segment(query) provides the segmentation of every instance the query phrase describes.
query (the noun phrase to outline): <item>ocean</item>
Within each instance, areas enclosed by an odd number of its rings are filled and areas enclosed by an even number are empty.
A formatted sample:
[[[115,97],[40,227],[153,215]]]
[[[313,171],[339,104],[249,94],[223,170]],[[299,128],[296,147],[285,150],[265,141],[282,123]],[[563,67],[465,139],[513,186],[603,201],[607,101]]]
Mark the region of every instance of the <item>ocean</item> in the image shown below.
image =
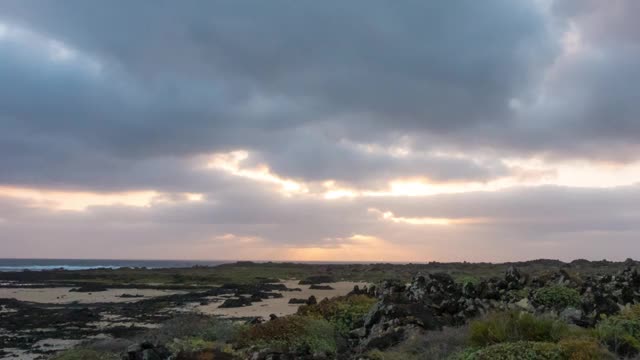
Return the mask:
[[[0,259],[0,272],[29,270],[32,271],[39,271],[56,269],[75,270],[81,270],[103,268],[111,268],[113,269],[125,267],[167,268],[180,268],[197,266],[213,266],[233,261],[203,261],[181,260],[96,260],[74,259]]]

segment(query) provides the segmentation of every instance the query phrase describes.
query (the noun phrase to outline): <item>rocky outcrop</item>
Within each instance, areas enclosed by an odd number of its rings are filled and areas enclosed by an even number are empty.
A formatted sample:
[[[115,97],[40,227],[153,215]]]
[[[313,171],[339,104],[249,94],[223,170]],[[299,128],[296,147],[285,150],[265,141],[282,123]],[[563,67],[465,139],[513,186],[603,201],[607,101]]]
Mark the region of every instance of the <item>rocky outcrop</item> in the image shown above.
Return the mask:
[[[375,296],[376,291],[376,287],[374,286],[367,287],[366,285],[361,288],[357,285],[355,285],[352,291],[348,293],[348,296],[353,295],[358,295]]]
[[[315,296],[311,295],[308,299],[295,298],[291,298],[288,302],[290,304],[296,304],[309,305],[313,305],[317,304],[317,300]]]
[[[324,354],[312,354],[305,352],[297,352],[285,353],[268,349],[263,349],[252,353],[249,360],[328,360],[334,358]]]
[[[233,298],[227,299],[218,307],[223,308],[235,308],[240,307],[247,306],[251,305],[252,301],[252,299],[248,297],[241,297],[237,298]]]
[[[314,295],[310,295],[306,302],[306,305],[316,305],[318,302],[315,296]]]
[[[128,348],[126,353],[123,357],[123,360],[166,360],[171,359],[172,355],[170,351],[163,346],[157,346],[149,342],[144,342],[142,343],[133,345]]]
[[[307,299],[291,298],[288,302],[288,304],[305,304],[307,303]]]
[[[592,325],[603,315],[608,315],[616,313],[622,308],[630,304],[640,303],[640,275],[635,268],[628,267],[613,275],[606,275],[591,277],[587,277],[582,284],[580,289],[581,293],[581,300],[580,309],[584,314],[581,322]]]
[[[629,267],[613,275],[598,276],[581,279],[571,275],[563,269],[532,279],[514,267],[509,267],[502,278],[495,278],[475,283],[456,283],[450,275],[445,273],[434,273],[415,276],[409,285],[394,281],[383,281],[375,290],[355,288],[350,294],[371,294],[377,297],[378,301],[366,316],[364,326],[349,332],[355,352],[362,353],[374,348],[382,349],[393,346],[411,335],[446,326],[454,326],[464,324],[470,319],[481,315],[489,311],[510,309],[538,313],[555,312],[557,316],[568,322],[582,326],[593,326],[601,316],[614,314],[629,304],[640,303],[640,275],[636,270]],[[539,289],[553,287],[568,288],[578,298],[574,303],[560,308],[548,307],[535,297]]]
[[[374,348],[383,349],[399,343],[409,335],[426,330],[439,328],[441,324],[435,316],[429,303],[416,300],[413,288],[408,290],[404,284],[392,281],[386,281],[376,288],[379,300],[369,312],[365,318],[363,327],[353,330],[350,334],[356,351],[361,353]]]

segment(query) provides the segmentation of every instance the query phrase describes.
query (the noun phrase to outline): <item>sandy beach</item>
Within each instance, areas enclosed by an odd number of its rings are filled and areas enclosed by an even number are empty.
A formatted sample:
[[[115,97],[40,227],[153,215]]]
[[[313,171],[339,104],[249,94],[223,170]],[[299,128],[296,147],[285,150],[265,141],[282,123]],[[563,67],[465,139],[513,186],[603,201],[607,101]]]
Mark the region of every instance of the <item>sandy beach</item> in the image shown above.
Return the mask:
[[[224,298],[211,298],[214,302],[207,305],[195,305],[192,310],[211,315],[216,315],[227,318],[242,317],[259,317],[268,318],[270,314],[274,314],[278,316],[282,316],[295,313],[300,305],[298,304],[288,304],[289,300],[293,298],[306,299],[313,295],[319,301],[325,298],[330,298],[347,294],[353,289],[355,285],[362,287],[367,285],[367,283],[355,282],[339,282],[323,284],[331,286],[333,290],[314,290],[310,289],[310,285],[299,285],[297,280],[286,280],[281,282],[291,289],[296,288],[302,289],[299,291],[275,291],[282,294],[283,298],[272,298],[253,303],[249,306],[237,308],[219,308]]]
[[[47,320],[36,322],[20,334],[24,336],[32,335],[36,331],[40,333],[41,338],[32,344],[29,349],[21,347],[6,347],[0,359],[40,359],[39,351],[50,352],[76,346],[80,341],[100,337],[113,338],[114,335],[134,328],[138,331],[157,327],[164,321],[180,314],[197,313],[228,318],[244,318],[261,317],[268,320],[272,313],[279,317],[296,313],[300,304],[288,304],[292,298],[305,300],[314,295],[318,301],[348,294],[356,285],[363,287],[368,283],[345,281],[321,284],[333,288],[328,290],[310,289],[311,285],[300,285],[297,279],[281,280],[278,284],[285,285],[288,290],[267,290],[267,292],[283,296],[279,298],[264,298],[249,305],[235,308],[221,308],[222,303],[228,298],[236,298],[239,294],[221,292],[215,296],[217,285],[212,285],[209,290],[214,290],[211,295],[207,295],[206,290],[174,290],[119,288],[110,288],[105,291],[83,292],[69,291],[74,287],[68,286],[58,287],[32,288],[21,286],[0,288],[0,300],[8,300],[0,306],[0,317],[16,316],[27,311],[44,311],[43,318],[58,319],[66,324],[66,333],[52,326]],[[137,302],[145,302],[133,312],[128,312],[118,306]],[[160,310],[153,309],[157,301],[169,301],[173,304]],[[248,288],[238,296],[246,297],[251,296],[253,290]]]

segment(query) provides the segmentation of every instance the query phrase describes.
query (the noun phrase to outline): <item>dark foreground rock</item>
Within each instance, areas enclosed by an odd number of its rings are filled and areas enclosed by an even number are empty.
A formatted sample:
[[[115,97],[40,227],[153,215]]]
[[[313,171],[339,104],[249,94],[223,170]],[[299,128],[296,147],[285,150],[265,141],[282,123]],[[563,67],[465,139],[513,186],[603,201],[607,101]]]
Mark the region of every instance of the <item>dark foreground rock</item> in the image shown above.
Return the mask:
[[[352,351],[362,354],[372,349],[385,349],[393,346],[412,336],[420,336],[429,330],[440,329],[444,326],[458,326],[490,311],[514,309],[536,313],[554,313],[560,318],[570,323],[585,327],[593,326],[601,318],[617,313],[626,306],[640,302],[640,275],[635,268],[628,267],[612,275],[588,276],[582,279],[561,270],[536,277],[529,277],[513,267],[509,267],[502,278],[495,278],[475,283],[456,283],[450,275],[445,273],[434,273],[415,276],[409,285],[394,281],[380,283],[374,290],[354,288],[353,295],[374,294],[379,300],[366,316],[363,326],[349,332]],[[551,304],[542,294],[553,297],[556,291],[560,291],[559,300]],[[560,300],[569,302],[556,307]]]
[[[288,304],[307,304],[307,299],[291,298],[288,302]]]
[[[145,342],[133,345],[127,350],[127,354],[123,356],[123,360],[164,360],[171,359],[172,355],[170,351],[165,347],[161,345],[155,345],[149,342]]]
[[[223,308],[235,308],[239,307],[250,306],[252,302],[252,299],[247,297],[241,297],[239,298],[235,298],[227,299],[218,307]]]
[[[125,293],[116,297],[125,298],[142,298],[145,296],[141,294],[130,294]]]

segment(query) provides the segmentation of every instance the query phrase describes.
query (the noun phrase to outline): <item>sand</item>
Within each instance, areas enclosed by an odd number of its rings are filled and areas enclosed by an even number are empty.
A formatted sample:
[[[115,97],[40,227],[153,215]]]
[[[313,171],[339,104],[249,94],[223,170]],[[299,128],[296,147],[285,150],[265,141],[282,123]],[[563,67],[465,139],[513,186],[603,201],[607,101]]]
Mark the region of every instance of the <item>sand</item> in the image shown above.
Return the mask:
[[[87,293],[85,292],[69,292],[70,287],[54,287],[50,288],[0,288],[0,298],[13,298],[22,301],[40,303],[44,303],[65,304],[75,302],[81,303],[118,302],[132,302],[139,301],[143,299],[174,294],[185,293],[181,291],[146,289],[108,289],[107,291]],[[123,294],[144,295],[144,297],[136,298],[124,298],[118,297]]]
[[[331,290],[311,290],[309,285],[299,285],[297,280],[287,280],[282,282],[289,288],[299,288],[303,291],[282,291],[283,298],[266,299],[261,302],[252,303],[252,305],[239,308],[218,308],[222,304],[223,298],[211,298],[212,301],[217,301],[206,305],[193,304],[190,306],[193,311],[229,318],[242,317],[259,317],[268,318],[271,313],[280,316],[295,314],[300,304],[288,304],[288,301],[292,298],[306,299],[313,294],[319,302],[325,298],[330,298],[345,295],[351,291],[355,285],[362,287],[368,285],[367,283],[351,282],[340,282],[325,284],[321,285],[329,285],[335,289]]]

